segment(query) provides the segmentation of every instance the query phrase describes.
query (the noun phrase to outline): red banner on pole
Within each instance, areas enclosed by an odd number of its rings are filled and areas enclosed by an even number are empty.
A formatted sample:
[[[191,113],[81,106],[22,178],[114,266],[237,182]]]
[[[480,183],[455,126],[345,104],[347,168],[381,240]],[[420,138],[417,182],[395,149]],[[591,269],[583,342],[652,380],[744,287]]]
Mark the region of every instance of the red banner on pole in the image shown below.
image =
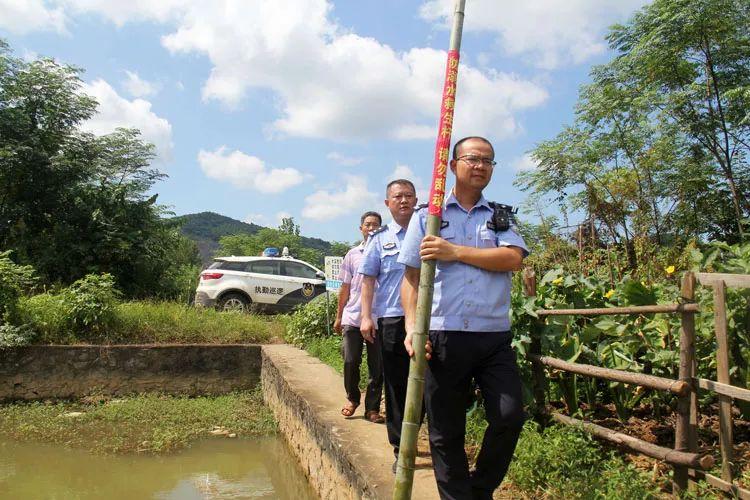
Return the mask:
[[[428,204],[429,214],[441,217],[446,185],[446,178],[455,105],[456,89],[459,61],[459,50],[449,50],[447,59],[445,80],[441,106],[439,127],[435,150],[433,174]]]

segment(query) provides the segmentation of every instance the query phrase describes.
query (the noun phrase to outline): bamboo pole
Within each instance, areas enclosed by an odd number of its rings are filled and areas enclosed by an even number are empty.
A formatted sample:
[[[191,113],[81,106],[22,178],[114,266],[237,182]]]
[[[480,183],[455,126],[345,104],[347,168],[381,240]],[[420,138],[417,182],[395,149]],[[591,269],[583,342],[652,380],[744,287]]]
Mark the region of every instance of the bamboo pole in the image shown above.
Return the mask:
[[[692,383],[694,362],[694,340],[695,334],[694,315],[688,311],[682,314],[680,338],[680,357],[678,379]],[[693,393],[678,398],[675,427],[675,450],[680,452],[695,451],[691,445],[691,397]],[[674,469],[673,482],[673,493],[678,495],[687,491],[688,483],[688,471],[685,465],[676,465]],[[694,301],[695,276],[691,271],[683,275],[681,291],[682,301],[688,305]]]
[[[602,308],[580,309],[562,309],[536,310],[537,315],[542,316],[574,315],[589,316],[628,314],[674,313],[678,312],[683,313],[687,312],[691,313],[699,311],[699,305],[694,303],[687,303],[683,304],[672,304],[656,305]]]
[[[623,383],[642,386],[649,388],[673,393],[682,396],[687,395],[691,389],[691,384],[682,380],[676,380],[650,375],[600,367],[592,365],[572,363],[552,357],[538,355],[531,353],[526,357],[536,364],[545,365],[557,369],[582,375],[590,376]]]
[[[412,342],[415,355],[411,357],[405,407],[393,495],[394,500],[407,500],[411,497],[424,390],[424,373],[426,368],[425,347],[431,314],[436,260],[427,260],[421,265],[416,314]],[[434,157],[432,183],[428,203],[428,215],[426,223],[426,235],[439,235],[451,138],[454,113],[460,49],[466,0],[455,0],[453,21],[448,52],[439,125]]]
[[[727,332],[726,299],[725,295],[726,287],[724,281],[719,280],[713,285],[714,299],[714,316],[717,345],[717,382],[725,384],[730,384],[729,365],[729,352]],[[725,395],[718,395],[719,403],[719,411],[720,429],[719,433],[722,461],[722,469],[721,478],[725,481],[731,483],[733,479],[732,474],[733,450],[733,440],[732,399]]]
[[[605,428],[596,424],[586,422],[557,413],[553,413],[552,417],[555,421],[572,426],[581,427],[586,431],[598,437],[625,447],[629,449],[683,468],[689,467],[695,469],[710,470],[714,464],[714,458],[710,455],[703,455],[696,453],[678,451],[653,444],[634,437]]]

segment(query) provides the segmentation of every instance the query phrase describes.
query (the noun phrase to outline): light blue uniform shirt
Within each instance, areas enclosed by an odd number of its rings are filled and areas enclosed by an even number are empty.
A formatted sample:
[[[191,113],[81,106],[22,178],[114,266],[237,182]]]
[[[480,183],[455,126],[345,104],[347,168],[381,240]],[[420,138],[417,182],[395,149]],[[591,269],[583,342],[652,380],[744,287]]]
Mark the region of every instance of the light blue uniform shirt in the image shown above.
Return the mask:
[[[510,330],[509,310],[512,272],[497,272],[489,271],[457,261],[450,262],[438,261],[436,267],[432,312],[430,330],[451,330],[481,332],[504,331]],[[452,192],[445,201],[442,217],[444,227],[440,231],[440,237],[453,244],[479,248],[490,248],[515,245],[528,254],[528,250],[522,237],[512,227],[508,230],[496,232],[488,228],[486,224],[492,218],[493,210],[483,196],[468,213],[458,202]],[[421,208],[413,215],[397,261],[413,268],[421,268],[420,245],[426,231],[427,208]]]
[[[393,221],[386,225],[385,229],[376,233],[369,237],[358,272],[361,274],[377,278],[377,287],[373,301],[373,314],[379,318],[405,316],[400,299],[400,287],[405,270],[405,266],[397,261],[406,232],[406,230]]]

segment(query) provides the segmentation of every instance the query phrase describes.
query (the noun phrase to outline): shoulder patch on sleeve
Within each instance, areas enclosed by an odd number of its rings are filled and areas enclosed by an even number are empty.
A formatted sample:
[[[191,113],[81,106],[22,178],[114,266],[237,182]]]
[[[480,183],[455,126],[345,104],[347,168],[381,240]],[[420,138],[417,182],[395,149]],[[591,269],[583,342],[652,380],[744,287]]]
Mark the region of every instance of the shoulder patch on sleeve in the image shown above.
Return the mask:
[[[378,234],[383,232],[387,229],[387,225],[383,225],[378,229],[370,232],[369,235],[371,237]]]

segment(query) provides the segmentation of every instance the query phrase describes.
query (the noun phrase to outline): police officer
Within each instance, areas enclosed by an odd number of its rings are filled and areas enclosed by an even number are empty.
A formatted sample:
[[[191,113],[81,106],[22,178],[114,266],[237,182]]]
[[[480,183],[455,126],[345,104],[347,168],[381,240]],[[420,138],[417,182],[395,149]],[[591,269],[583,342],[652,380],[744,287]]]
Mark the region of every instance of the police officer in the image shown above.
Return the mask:
[[[342,282],[339,297],[337,315],[334,325],[334,330],[342,334],[342,353],[344,360],[344,385],[348,401],[340,412],[346,417],[351,417],[360,403],[361,393],[359,386],[360,378],[360,367],[363,348],[363,338],[360,332],[361,314],[361,287],[363,276],[358,271],[370,233],[381,227],[382,221],[380,214],[369,210],[362,215],[359,228],[363,238],[361,243],[348,251],[341,264],[339,278]],[[381,356],[377,345],[367,342],[367,361],[369,378],[365,398],[365,419],[375,423],[383,423],[384,419],[380,413],[383,380]]]
[[[371,234],[359,270],[364,276],[362,285],[361,304],[362,312],[360,330],[365,340],[379,344],[383,368],[386,409],[386,422],[388,438],[397,458],[404,411],[409,368],[409,357],[404,344],[406,334],[404,314],[401,303],[400,288],[405,266],[397,261],[406,230],[417,202],[415,189],[411,180],[397,179],[387,185],[385,202],[394,220]],[[372,320],[373,312],[377,319],[377,327]]]
[[[483,196],[482,191],[490,182],[495,164],[493,147],[486,138],[469,137],[458,141],[454,147],[450,167],[456,178],[455,186],[444,202],[440,236],[425,236],[427,209],[418,210],[410,224],[397,261],[407,266],[402,286],[402,296],[407,330],[406,349],[412,356],[411,335],[415,321],[421,260],[437,260],[429,338],[427,345],[428,369],[425,376],[425,394],[432,459],[439,492],[442,499],[489,499],[506,474],[524,421],[520,378],[511,341],[509,313],[512,272],[519,270],[528,251],[522,238],[513,228],[497,222],[503,216]],[[488,425],[474,471],[470,473],[465,448],[465,405],[456,403],[467,401],[472,378],[476,380],[483,397]]]

